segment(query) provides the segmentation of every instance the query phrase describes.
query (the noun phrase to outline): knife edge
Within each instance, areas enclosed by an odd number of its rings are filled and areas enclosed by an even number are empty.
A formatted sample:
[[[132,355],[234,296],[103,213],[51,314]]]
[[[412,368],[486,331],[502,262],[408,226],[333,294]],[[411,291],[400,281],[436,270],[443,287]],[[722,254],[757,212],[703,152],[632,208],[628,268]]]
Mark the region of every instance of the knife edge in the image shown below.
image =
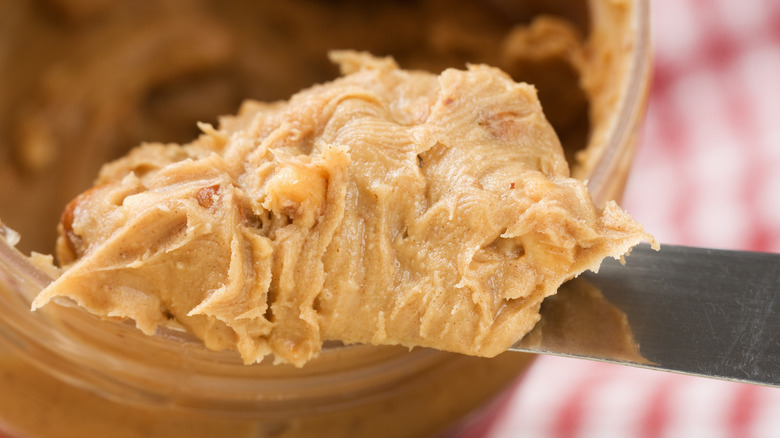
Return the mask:
[[[542,318],[533,331],[514,346],[511,350],[589,359],[706,377],[780,387],[780,254],[723,250],[671,245],[663,245],[660,251],[653,251],[649,245],[643,244],[636,247],[626,259],[625,265],[610,259],[604,261],[598,273],[588,272],[561,287],[560,296],[549,297],[542,306]],[[626,349],[625,339],[597,349],[590,348],[594,343],[605,342],[604,326],[567,332],[555,326],[565,324],[548,309],[558,305],[554,300],[570,300],[571,289],[593,288],[602,295],[606,305],[625,315],[626,327],[614,325],[612,329],[626,330],[636,349],[636,356]],[[581,312],[592,313],[598,311],[585,306]]]

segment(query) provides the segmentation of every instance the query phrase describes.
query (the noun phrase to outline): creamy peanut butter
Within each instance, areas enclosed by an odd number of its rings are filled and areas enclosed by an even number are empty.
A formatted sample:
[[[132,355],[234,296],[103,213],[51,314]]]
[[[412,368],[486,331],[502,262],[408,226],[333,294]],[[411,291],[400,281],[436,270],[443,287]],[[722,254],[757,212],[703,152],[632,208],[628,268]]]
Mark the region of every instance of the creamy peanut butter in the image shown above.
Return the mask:
[[[597,269],[604,256],[620,257],[641,240],[653,239],[612,201],[601,210],[593,205],[583,182],[569,177],[569,169],[560,142],[544,115],[533,86],[516,82],[497,68],[473,64],[466,70],[447,69],[439,75],[399,69],[393,60],[352,52],[333,52],[345,76],[274,103],[247,101],[236,116],[223,117],[217,129],[203,124],[204,134],[190,144],[146,144],[104,167],[94,187],[74,200],[63,214],[57,251],[65,272],[32,303],[36,309],[56,297],[68,297],[102,318],[130,318],[148,335],[160,325],[174,323],[193,331],[211,349],[236,349],[247,364],[273,354],[276,362],[300,366],[317,355],[324,341],[421,346],[480,356],[493,356],[507,349],[535,325],[541,301],[567,280],[588,269]]]

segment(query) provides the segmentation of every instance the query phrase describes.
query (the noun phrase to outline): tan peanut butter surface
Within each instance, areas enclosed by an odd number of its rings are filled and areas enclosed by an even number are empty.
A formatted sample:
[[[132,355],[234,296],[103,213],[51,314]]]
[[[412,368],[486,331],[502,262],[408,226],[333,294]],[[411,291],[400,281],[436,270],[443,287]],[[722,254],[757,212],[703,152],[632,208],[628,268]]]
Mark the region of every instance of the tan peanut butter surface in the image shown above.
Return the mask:
[[[36,309],[56,297],[68,297],[102,318],[130,318],[149,335],[161,324],[182,324],[213,349],[236,349],[247,364],[267,357],[301,366],[318,354],[324,340],[427,347],[489,357],[507,349],[535,325],[541,300],[554,293],[562,283],[587,269],[596,269],[605,256],[620,257],[641,240],[653,239],[612,201],[601,210],[593,205],[583,182],[572,178],[559,140],[543,113],[534,89],[489,66],[471,65],[465,70],[448,69],[439,74],[399,69],[393,60],[354,52],[333,52],[345,76],[300,92],[289,100],[271,103],[246,101],[237,115],[221,118],[218,128],[202,125],[204,134],[189,144],[145,144],[103,168],[94,187],[71,202],[62,217],[57,252],[65,271],[33,302]]]

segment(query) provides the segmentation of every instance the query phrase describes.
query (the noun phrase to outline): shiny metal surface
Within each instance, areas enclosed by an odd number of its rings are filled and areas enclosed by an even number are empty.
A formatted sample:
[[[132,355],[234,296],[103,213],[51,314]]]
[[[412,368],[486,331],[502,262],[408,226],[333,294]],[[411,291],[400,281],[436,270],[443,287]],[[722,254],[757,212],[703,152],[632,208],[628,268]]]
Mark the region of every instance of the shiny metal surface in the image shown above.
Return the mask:
[[[641,358],[626,356],[620,348],[589,351],[580,347],[603,337],[604,333],[598,330],[575,333],[579,340],[567,342],[564,348],[560,337],[567,335],[548,330],[534,336],[528,336],[515,346],[515,350],[600,360],[701,376],[780,387],[780,254],[718,250],[667,245],[657,252],[642,244],[627,257],[625,267],[611,259],[604,262],[598,274],[586,273],[580,279],[598,289],[609,303],[624,313]],[[547,316],[543,305],[543,322]]]

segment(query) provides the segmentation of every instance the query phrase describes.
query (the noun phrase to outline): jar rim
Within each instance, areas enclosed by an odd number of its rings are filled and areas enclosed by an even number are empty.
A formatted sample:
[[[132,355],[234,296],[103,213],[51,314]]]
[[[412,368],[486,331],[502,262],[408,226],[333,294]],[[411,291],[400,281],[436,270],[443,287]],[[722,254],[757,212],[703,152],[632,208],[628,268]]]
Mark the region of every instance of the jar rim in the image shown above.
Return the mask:
[[[645,111],[645,104],[649,90],[651,62],[651,44],[649,0],[634,0],[629,23],[632,38],[630,55],[627,61],[628,70],[612,115],[605,144],[592,169],[585,176],[591,196],[597,204],[602,204],[610,198],[609,180],[614,177],[626,159],[632,158],[626,149]]]

